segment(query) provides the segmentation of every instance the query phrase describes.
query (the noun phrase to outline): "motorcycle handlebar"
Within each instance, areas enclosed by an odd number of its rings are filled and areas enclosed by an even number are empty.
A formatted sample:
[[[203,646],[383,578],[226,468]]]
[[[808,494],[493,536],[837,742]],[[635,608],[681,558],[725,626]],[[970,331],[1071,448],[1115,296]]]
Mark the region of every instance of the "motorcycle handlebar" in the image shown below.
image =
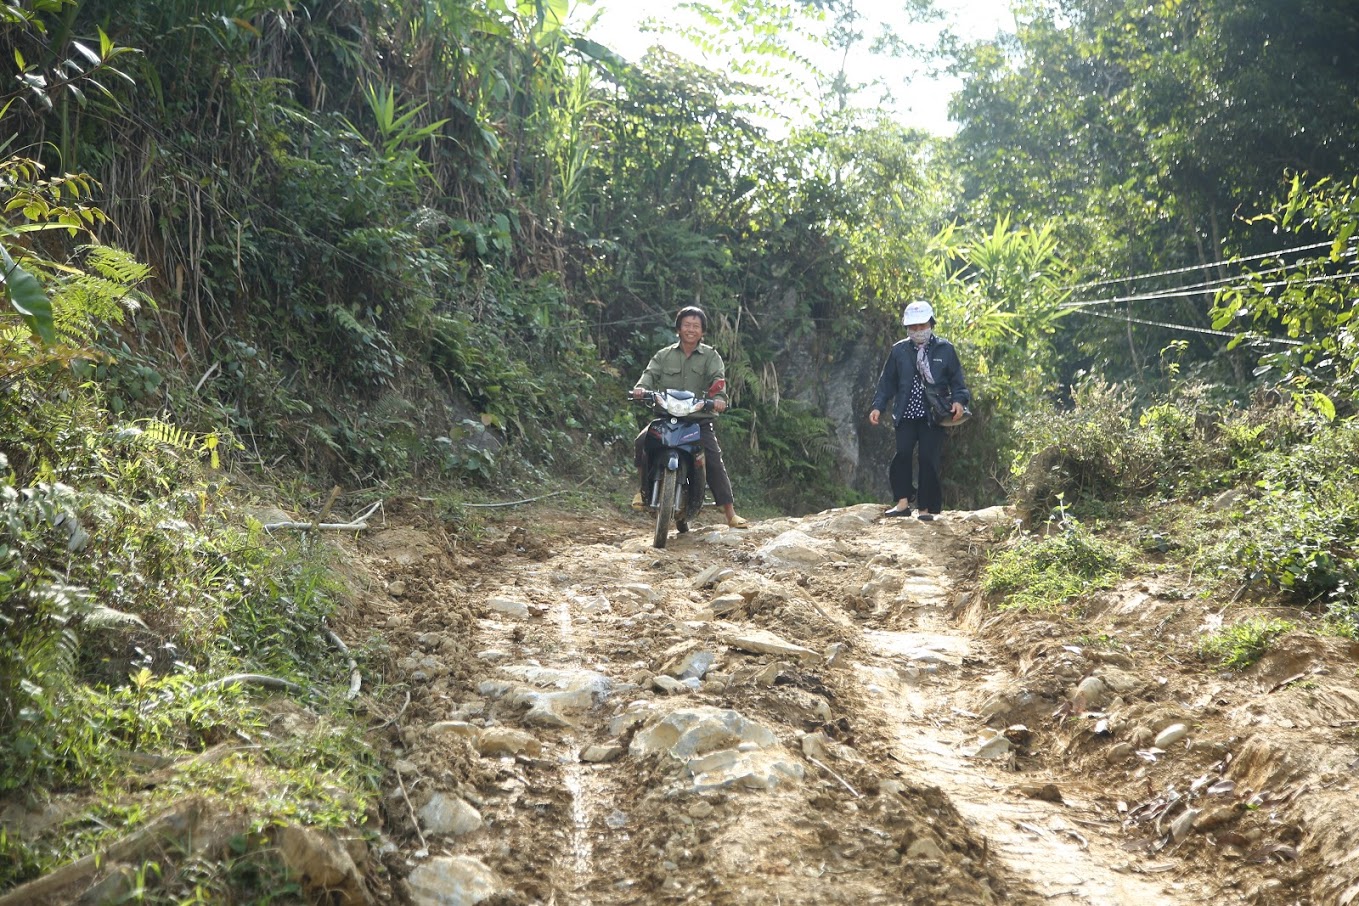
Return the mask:
[[[642,391],[641,396],[635,396],[630,393],[624,398],[628,401],[632,402],[645,403],[649,405],[654,405],[659,391]],[[697,399],[703,403],[702,412],[716,414],[715,403],[715,399],[711,397],[698,397]]]

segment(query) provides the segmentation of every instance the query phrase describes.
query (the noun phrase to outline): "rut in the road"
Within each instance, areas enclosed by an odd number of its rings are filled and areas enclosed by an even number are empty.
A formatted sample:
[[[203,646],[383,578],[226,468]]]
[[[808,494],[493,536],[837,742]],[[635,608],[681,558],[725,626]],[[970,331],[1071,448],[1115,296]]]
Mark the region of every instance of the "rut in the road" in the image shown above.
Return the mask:
[[[877,507],[860,507],[757,524],[751,532],[701,528],[654,551],[642,525],[597,530],[592,543],[560,539],[554,552],[512,532],[486,558],[459,557],[452,567],[422,549],[419,569],[384,550],[387,568],[404,574],[404,615],[389,619],[390,642],[413,649],[397,666],[413,689],[401,768],[404,802],[389,801],[387,811],[414,851],[422,838],[429,852],[406,856],[413,899],[428,904],[454,889],[516,903],[614,904],[664,902],[772,904],[1190,903],[1172,884],[1126,872],[1128,858],[1101,841],[1100,815],[1025,797],[1005,761],[966,756],[989,743],[984,721],[961,704],[966,686],[983,682],[985,657],[944,619],[954,603],[947,567],[966,560],[971,539],[990,531],[986,518],[951,516],[933,524],[877,519]]]

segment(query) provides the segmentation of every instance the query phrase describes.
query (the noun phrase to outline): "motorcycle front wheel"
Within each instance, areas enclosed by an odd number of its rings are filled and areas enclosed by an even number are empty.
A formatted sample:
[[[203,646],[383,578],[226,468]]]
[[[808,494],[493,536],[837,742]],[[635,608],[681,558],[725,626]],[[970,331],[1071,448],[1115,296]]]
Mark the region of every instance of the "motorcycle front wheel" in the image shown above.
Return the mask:
[[[668,469],[663,474],[658,503],[658,511],[653,546],[662,549],[666,546],[669,530],[674,514],[678,473]]]

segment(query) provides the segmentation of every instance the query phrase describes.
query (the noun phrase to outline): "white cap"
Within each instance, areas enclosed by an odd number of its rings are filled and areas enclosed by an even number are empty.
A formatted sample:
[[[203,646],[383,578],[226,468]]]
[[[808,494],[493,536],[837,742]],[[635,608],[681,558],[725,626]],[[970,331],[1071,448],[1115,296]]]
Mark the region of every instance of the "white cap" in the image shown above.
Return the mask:
[[[902,326],[927,323],[935,317],[931,304],[923,300],[916,300],[908,304],[904,310],[902,318]]]

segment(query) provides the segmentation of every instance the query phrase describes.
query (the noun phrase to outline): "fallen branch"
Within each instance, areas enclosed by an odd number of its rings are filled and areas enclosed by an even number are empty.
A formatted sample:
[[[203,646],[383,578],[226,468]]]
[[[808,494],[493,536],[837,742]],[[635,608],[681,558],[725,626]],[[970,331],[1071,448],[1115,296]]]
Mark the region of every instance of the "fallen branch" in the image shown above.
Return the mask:
[[[195,798],[180,804],[170,811],[130,834],[109,844],[102,849],[10,891],[0,897],[0,906],[19,906],[37,903],[54,903],[62,901],[58,894],[78,884],[86,886],[105,864],[138,863],[161,851],[187,849],[186,843],[192,839],[199,826],[204,809],[202,801]]]
[[[234,674],[211,681],[194,688],[194,693],[238,683],[245,685],[255,685],[269,688],[282,689],[300,695],[306,691],[299,685],[286,680],[265,675],[243,673]]]
[[[402,706],[394,716],[375,727],[374,730],[381,730],[396,723],[406,711],[411,702],[411,694],[408,690],[405,695],[405,700]]]
[[[269,531],[280,529],[291,529],[310,530],[319,529],[353,531],[363,530],[369,527],[367,521],[378,508],[382,506],[383,501],[378,501],[366,511],[349,523],[334,523],[290,521],[271,523],[261,526],[264,530]]]
[[[329,515],[332,508],[339,494],[341,489],[339,485],[333,486],[326,503],[313,521],[313,529],[318,524],[324,522]]]
[[[843,777],[817,759],[807,756],[809,761],[813,764],[829,774],[843,785],[856,799],[862,797]]]
[[[204,385],[220,367],[220,362],[214,362],[200,379],[196,385],[193,392],[196,396],[199,393]]]
[[[1249,579],[1239,587],[1229,600],[1228,605],[1234,604],[1249,587],[1251,583]],[[1226,608],[1225,605],[1219,613],[1225,612]]]
[[[396,774],[401,794],[408,808],[414,827],[416,834],[420,841],[422,851],[428,853],[428,845],[421,829],[419,819],[408,795],[399,769]]]
[[[551,493],[521,500],[497,503],[485,504],[468,503],[461,505],[469,508],[494,508],[514,506],[530,503],[569,493],[569,490],[560,490]]]
[[[1303,671],[1278,682],[1268,690],[1270,694],[1278,691],[1288,686],[1297,681],[1302,680],[1313,674],[1312,671]]]
[[[346,700],[353,700],[359,694],[362,678],[358,665],[345,644],[330,628],[326,627],[325,632],[328,638],[347,659],[347,665],[351,670],[349,691],[346,696]]]

